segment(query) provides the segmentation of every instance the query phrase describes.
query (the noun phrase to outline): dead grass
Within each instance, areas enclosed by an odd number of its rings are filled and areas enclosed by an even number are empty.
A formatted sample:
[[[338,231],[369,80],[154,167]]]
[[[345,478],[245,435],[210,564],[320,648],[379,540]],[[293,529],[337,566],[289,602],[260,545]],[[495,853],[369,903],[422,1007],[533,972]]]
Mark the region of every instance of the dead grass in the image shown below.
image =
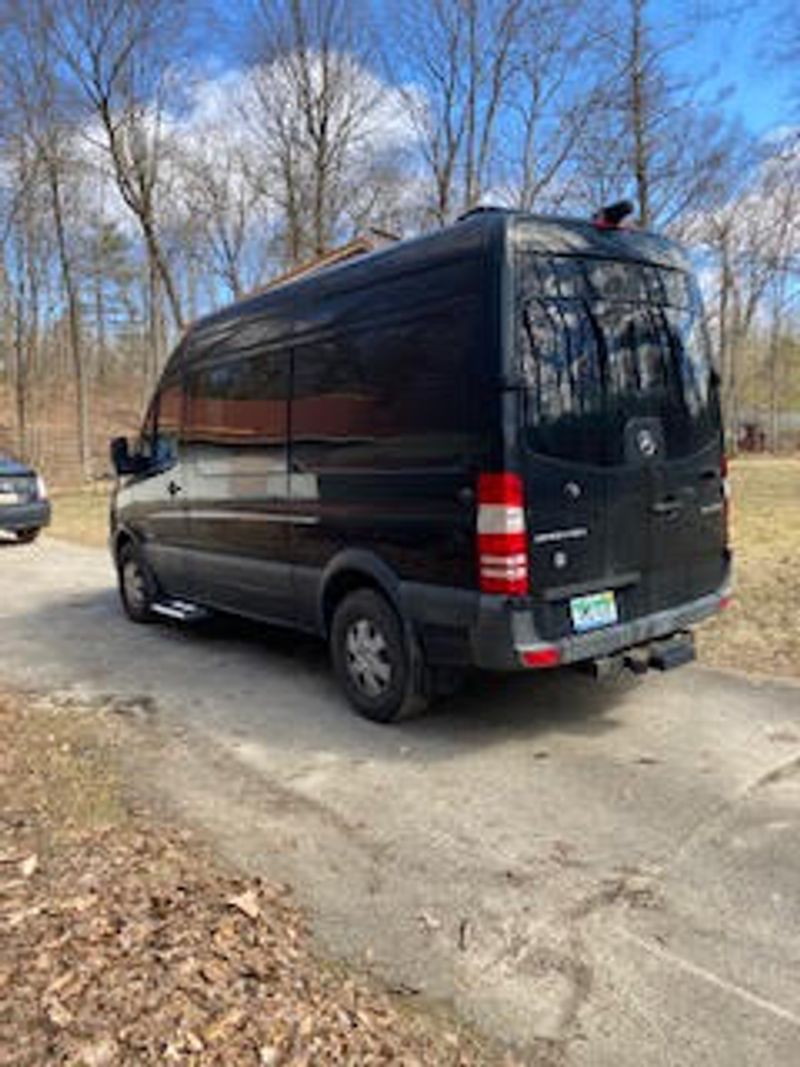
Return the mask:
[[[733,604],[726,614],[700,628],[698,646],[701,660],[711,665],[800,677],[800,457],[753,457],[738,459],[731,468],[733,494],[732,523],[735,593]]]
[[[84,489],[58,490],[51,494],[52,510],[52,519],[49,533],[53,536],[69,541],[96,547],[106,547],[108,535],[109,486],[101,482],[99,485]]]

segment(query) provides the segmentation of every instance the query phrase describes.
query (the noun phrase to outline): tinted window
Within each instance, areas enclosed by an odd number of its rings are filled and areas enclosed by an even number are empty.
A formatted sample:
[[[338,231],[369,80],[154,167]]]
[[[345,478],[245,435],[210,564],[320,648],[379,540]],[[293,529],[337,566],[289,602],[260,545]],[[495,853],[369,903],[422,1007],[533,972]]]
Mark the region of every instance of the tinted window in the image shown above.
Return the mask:
[[[244,446],[284,445],[288,426],[287,398],[288,394],[289,356],[278,354],[266,354],[212,364],[195,372],[191,378],[189,411],[186,430],[187,440],[196,444],[223,445],[240,444]]]
[[[295,352],[292,433],[294,452],[310,465],[393,466],[420,462],[457,463],[475,447],[474,430],[477,416],[473,409],[475,389],[468,388],[471,362],[481,347],[474,300],[457,300],[424,314],[349,330],[315,343],[299,345]],[[485,397],[477,397],[477,403],[486,406]]]
[[[525,385],[526,425],[529,442],[536,451],[564,458],[602,464],[615,464],[623,461],[625,424],[632,418],[645,416],[661,418],[669,455],[682,455],[695,450],[719,432],[719,415],[699,297],[692,279],[681,271],[641,264],[559,257],[528,256],[519,261],[518,282],[519,363]]]
[[[619,303],[650,303],[679,308],[689,308],[693,298],[691,279],[680,270],[633,262],[596,258],[581,259],[567,256],[550,256],[522,253],[517,260],[517,287],[522,296],[536,296],[543,298],[578,299]]]
[[[175,461],[182,418],[184,399],[181,377],[175,377],[162,383],[152,402],[141,433],[139,451],[142,456],[152,460],[158,466],[165,466]]]

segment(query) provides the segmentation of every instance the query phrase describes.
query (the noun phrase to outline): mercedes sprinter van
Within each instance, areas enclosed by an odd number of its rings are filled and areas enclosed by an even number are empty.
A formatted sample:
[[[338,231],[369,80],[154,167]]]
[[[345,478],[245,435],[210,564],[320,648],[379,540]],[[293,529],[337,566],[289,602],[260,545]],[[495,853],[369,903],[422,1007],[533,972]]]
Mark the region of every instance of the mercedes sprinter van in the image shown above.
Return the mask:
[[[682,249],[660,236],[619,226],[611,213],[590,222],[483,209],[436,233],[409,240],[260,293],[204,318],[189,329],[168,361],[136,443],[112,442],[118,484],[112,507],[111,542],[125,611],[136,622],[220,610],[313,632],[329,641],[334,669],[353,706],[370,719],[389,722],[416,710],[464,667],[516,670],[624,662],[637,669],[674,667],[694,656],[690,627],[726,605],[729,587],[726,474],[718,390],[696,281]]]

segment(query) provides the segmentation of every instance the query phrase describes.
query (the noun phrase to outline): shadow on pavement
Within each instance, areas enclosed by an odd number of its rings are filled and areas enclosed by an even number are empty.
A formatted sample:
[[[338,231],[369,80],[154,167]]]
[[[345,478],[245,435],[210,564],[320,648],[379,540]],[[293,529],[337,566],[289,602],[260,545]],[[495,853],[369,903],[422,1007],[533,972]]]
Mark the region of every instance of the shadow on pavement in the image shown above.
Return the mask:
[[[159,702],[196,705],[198,723],[230,728],[234,733],[296,748],[332,747],[359,757],[377,754],[389,758],[402,746],[414,743],[417,754],[432,759],[446,758],[457,752],[551,731],[592,736],[617,728],[613,712],[627,699],[625,690],[600,685],[587,676],[568,670],[510,675],[473,672],[457,695],[436,701],[425,715],[390,728],[359,720],[341,695],[331,672],[326,645],[316,638],[285,629],[220,615],[190,626],[162,621],[144,627],[132,625],[122,614],[115,591],[110,587],[95,591],[54,595],[44,610],[15,615],[13,625],[19,637],[35,641],[40,654],[60,676],[66,671],[72,684],[101,685],[115,692],[135,686]]]

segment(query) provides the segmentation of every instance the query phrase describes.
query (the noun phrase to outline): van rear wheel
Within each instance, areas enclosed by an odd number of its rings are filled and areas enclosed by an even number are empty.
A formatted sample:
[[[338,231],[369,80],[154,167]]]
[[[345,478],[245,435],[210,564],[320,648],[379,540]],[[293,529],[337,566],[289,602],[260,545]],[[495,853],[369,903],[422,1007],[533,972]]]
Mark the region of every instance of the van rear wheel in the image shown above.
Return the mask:
[[[426,707],[427,701],[423,686],[424,672],[419,650],[396,612],[383,596],[371,589],[360,589],[346,596],[335,610],[330,633],[331,656],[338,680],[353,707],[362,716],[376,722],[391,723],[418,713]]]

